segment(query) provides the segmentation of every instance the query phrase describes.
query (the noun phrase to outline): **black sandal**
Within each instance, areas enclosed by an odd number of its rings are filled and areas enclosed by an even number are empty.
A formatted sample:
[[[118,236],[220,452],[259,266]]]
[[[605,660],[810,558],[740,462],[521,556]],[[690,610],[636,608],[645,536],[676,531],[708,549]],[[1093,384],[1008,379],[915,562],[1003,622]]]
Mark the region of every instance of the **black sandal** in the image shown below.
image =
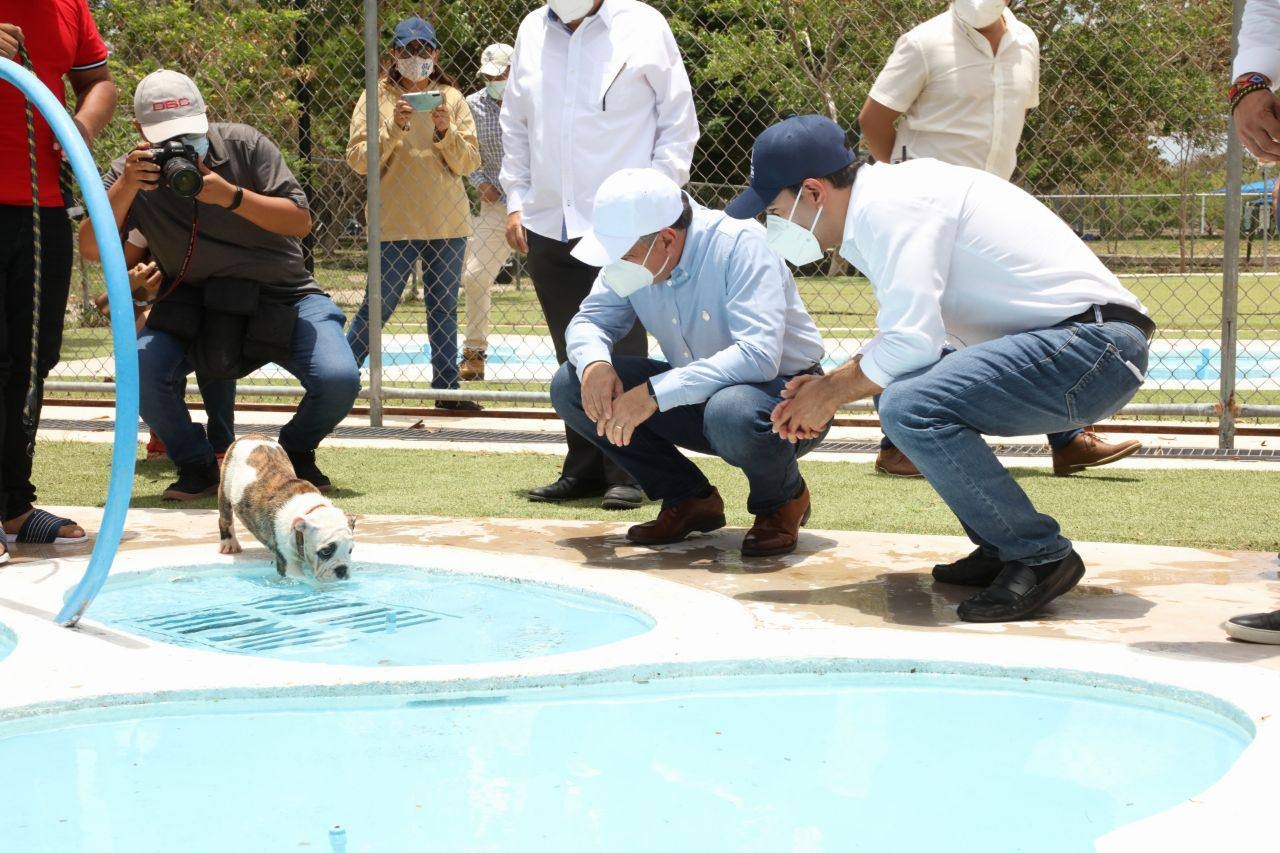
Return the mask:
[[[1023,620],[1035,614],[1051,601],[1074,588],[1085,574],[1084,563],[1073,550],[1057,564],[1043,581],[1039,581],[1034,569],[1022,563],[1008,563],[988,588],[960,604],[958,614],[961,621],[986,623]]]

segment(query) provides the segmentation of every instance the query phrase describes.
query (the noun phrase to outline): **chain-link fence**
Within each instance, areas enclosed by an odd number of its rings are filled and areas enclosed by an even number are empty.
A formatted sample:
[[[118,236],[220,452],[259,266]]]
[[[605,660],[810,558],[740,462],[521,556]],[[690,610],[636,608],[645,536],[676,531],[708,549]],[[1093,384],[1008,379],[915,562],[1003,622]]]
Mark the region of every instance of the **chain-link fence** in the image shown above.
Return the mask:
[[[497,0],[451,3],[377,2],[378,85],[365,92],[362,4],[347,0],[104,0],[93,4],[100,27],[113,48],[112,69],[127,99],[140,77],[161,66],[186,71],[202,86],[213,120],[249,122],[278,143],[307,191],[316,222],[309,244],[316,278],[353,320],[357,354],[363,358],[361,309],[369,278],[365,176],[366,96],[379,99],[381,147],[401,152],[382,164],[378,226],[384,326],[366,381],[387,404],[482,398],[488,408],[540,400],[557,365],[543,315],[524,268],[501,239],[503,205],[480,199],[485,172],[478,142],[493,142],[479,56],[489,43],[513,43],[520,20],[538,4]],[[1236,336],[1234,389],[1246,413],[1280,413],[1254,407],[1280,404],[1280,270],[1261,172],[1251,160],[1245,169],[1238,258],[1227,232],[1227,114],[1220,94],[1231,64],[1229,8],[1211,0],[1111,0],[1079,3],[1015,0],[1010,9],[1037,34],[1041,51],[1039,106],[1028,114],[1013,180],[1051,205],[1146,304],[1159,324],[1148,381],[1128,412],[1209,420],[1233,383],[1223,380],[1224,277],[1237,262],[1239,315],[1226,318]],[[689,190],[701,204],[720,205],[746,181],[751,143],[761,130],[790,113],[820,112],[852,127],[873,82],[903,31],[948,9],[944,0],[651,0],[671,25],[690,77],[701,131]],[[435,114],[425,109],[396,126],[397,67],[388,53],[394,24],[412,14],[434,22],[442,51],[433,88],[443,92],[456,144],[433,158],[400,155],[433,147]],[[855,272],[827,261],[797,273],[805,301],[824,334],[830,363],[845,361],[873,333],[875,310],[869,286]],[[102,285],[96,267],[82,263],[69,314],[63,362],[54,374],[54,394],[81,393],[111,377],[109,330],[90,305]],[[96,150],[103,164],[133,146],[129,112],[125,108]],[[243,393],[291,393],[297,382],[270,366],[241,382]]]

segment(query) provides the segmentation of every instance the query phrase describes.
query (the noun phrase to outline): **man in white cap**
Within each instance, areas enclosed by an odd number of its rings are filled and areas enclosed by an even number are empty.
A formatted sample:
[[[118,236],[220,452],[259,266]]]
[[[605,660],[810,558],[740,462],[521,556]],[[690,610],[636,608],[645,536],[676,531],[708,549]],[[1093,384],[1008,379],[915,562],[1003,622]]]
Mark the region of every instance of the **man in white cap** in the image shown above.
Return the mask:
[[[968,557],[933,569],[937,581],[986,588],[961,604],[957,614],[967,622],[1024,620],[1076,586],[1085,573],[1084,564],[1054,519],[1039,512],[983,439],[983,435],[1024,435],[1082,426],[1117,412],[1142,386],[1155,326],[1142,305],[1052,211],[1024,191],[986,172],[926,158],[897,165],[859,163],[844,130],[823,115],[793,116],[765,130],[754,143],[749,188],[725,209],[730,216],[746,218],[768,213],[769,246],[796,265],[811,263],[833,248],[868,277],[878,305],[876,336],[852,359],[825,377],[800,376],[790,382],[773,417],[775,431],[795,441],[815,436],[843,403],[877,396],[882,429],[905,451],[956,516],[977,547]]]
[[[134,96],[135,122],[145,141],[113,163],[104,180],[119,232],[140,231],[166,280],[138,339],[141,415],[166,446],[179,471],[179,479],[163,492],[167,500],[188,500],[215,493],[220,478],[214,451],[203,428],[193,423],[184,398],[187,375],[195,370],[211,378],[234,379],[268,362],[278,364],[300,380],[306,392],[292,420],[281,429],[279,438],[298,475],[325,491],[333,486],[315,464],[315,449],[349,411],[359,389],[359,373],[343,332],[344,314],[320,288],[305,265],[301,240],[310,230],[312,221],[306,197],[274,143],[248,125],[208,122],[203,96],[189,76],[163,69],[140,80]],[[92,222],[81,227],[81,250],[97,255]]]
[[[506,210],[500,175],[503,155],[500,115],[514,47],[496,42],[485,48],[481,55],[480,75],[485,82],[484,88],[466,97],[475,122],[482,164],[467,177],[480,197],[480,208],[472,223],[472,234],[468,241],[462,281],[465,293],[467,318],[464,346],[459,372],[462,380],[484,380],[490,308],[490,289],[497,274],[510,255],[505,232]]]
[[[596,193],[592,227],[573,250],[574,257],[603,271],[567,329],[568,364],[562,365],[551,385],[553,405],[569,426],[631,474],[651,499],[663,501],[656,520],[630,528],[626,538],[636,544],[659,545],[681,541],[692,532],[709,532],[725,525],[724,505],[717,491],[678,447],[716,456],[743,470],[750,484],[748,508],[756,518],[742,545],[743,557],[791,554],[811,503],[796,460],[818,444],[827,427],[792,445],[771,431],[770,416],[789,378],[820,373],[823,344],[785,263],[767,245],[764,230],[755,222],[731,220],[724,213],[695,206],[671,179],[654,169],[624,169],[608,177]],[[658,341],[665,361],[617,354],[613,349],[639,319]]]
[[[875,159],[882,164],[927,156],[947,163],[978,168],[1009,181],[1015,171],[1017,150],[1028,111],[1039,105],[1040,51],[1037,35],[1014,15],[1004,0],[954,0],[949,9],[902,34],[875,82],[858,117],[863,138]],[[1138,440],[1108,443],[1091,430],[1077,428],[1046,436],[1052,451],[1054,474],[1064,476],[1123,459],[1142,448]],[[874,464],[877,472],[906,477],[921,476],[913,463],[886,438]]]
[[[514,250],[528,252],[527,265],[560,364],[565,362],[564,330],[594,282],[599,269],[570,255],[577,240],[589,229],[595,191],[611,173],[624,168],[654,168],[682,187],[688,180],[693,153],[699,134],[688,76],[670,27],[659,11],[637,0],[548,0],[547,5],[527,14],[519,29],[501,116],[504,144],[502,187],[507,197],[507,240]],[[630,476],[572,430],[566,429],[567,454],[557,482],[528,490],[530,500],[554,502],[600,496],[605,509],[628,509],[640,506],[643,498]],[[645,329],[637,324],[618,345],[618,353],[641,356],[647,352]]]

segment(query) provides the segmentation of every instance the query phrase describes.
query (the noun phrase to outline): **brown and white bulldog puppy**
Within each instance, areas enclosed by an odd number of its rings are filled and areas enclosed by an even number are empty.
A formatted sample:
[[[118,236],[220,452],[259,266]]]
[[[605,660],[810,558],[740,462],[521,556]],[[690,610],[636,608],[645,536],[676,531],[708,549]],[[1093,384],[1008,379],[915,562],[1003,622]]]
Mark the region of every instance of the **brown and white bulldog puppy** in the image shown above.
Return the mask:
[[[228,448],[223,460],[219,490],[220,553],[239,554],[242,549],[232,529],[237,516],[258,541],[272,551],[280,575],[306,576],[308,570],[316,580],[347,579],[353,546],[354,519],[340,511],[310,483],[297,477],[287,454],[275,440],[256,433],[237,440]]]

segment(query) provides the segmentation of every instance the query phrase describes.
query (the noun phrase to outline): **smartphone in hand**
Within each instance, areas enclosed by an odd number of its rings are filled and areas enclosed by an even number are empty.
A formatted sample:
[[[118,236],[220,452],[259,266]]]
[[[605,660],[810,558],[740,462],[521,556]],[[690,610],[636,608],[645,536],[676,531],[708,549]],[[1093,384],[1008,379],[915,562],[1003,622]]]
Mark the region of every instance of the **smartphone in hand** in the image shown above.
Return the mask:
[[[443,103],[444,97],[442,92],[433,90],[425,92],[412,92],[404,93],[403,97],[413,108],[415,112],[429,112],[437,108]]]

